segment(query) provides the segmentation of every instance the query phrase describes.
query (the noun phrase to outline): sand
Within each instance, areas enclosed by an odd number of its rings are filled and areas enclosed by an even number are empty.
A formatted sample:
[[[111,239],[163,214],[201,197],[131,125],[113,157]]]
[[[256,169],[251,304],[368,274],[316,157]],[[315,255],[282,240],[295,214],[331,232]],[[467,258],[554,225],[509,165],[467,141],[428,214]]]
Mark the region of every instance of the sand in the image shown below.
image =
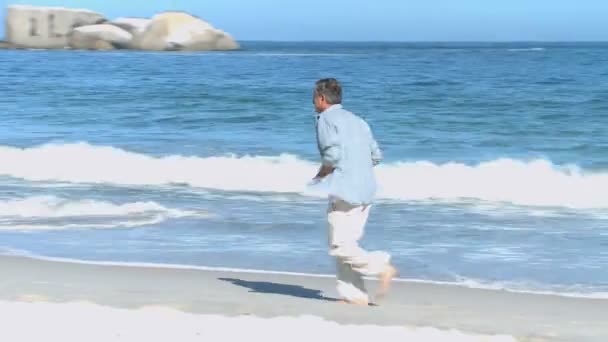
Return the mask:
[[[159,329],[156,335],[186,333],[180,341],[200,340],[201,326],[206,326],[207,337],[222,336],[221,331],[230,330],[230,341],[290,326],[307,331],[317,331],[318,336],[310,333],[307,338],[319,338],[333,334],[362,340],[366,334],[387,336],[387,340],[409,338],[438,341],[512,341],[511,335],[521,341],[608,341],[608,300],[506,292],[426,283],[396,282],[389,296],[375,306],[362,307],[340,304],[335,301],[334,279],[325,277],[247,272],[212,271],[139,266],[135,267],[82,264],[40,260],[24,257],[2,256],[0,260],[0,316],[14,319],[10,327],[26,324],[33,329],[0,329],[0,340],[6,340],[3,335],[17,341],[10,333],[37,333],[68,341],[70,329],[51,329],[62,322],[69,322],[71,327],[86,326],[95,317],[101,317],[110,327],[98,326],[101,335],[123,330],[124,339],[113,336],[122,341],[136,340]],[[181,316],[173,321],[178,327],[157,326],[154,322]],[[126,321],[130,329],[120,330],[111,324]],[[44,320],[49,332],[34,328],[40,325],[35,319]],[[370,282],[369,287],[373,290],[377,283]],[[84,337],[73,335],[74,341]],[[52,319],[58,320],[55,325],[49,323]],[[479,337],[475,335],[493,335],[489,337]],[[11,313],[22,312],[21,316]]]

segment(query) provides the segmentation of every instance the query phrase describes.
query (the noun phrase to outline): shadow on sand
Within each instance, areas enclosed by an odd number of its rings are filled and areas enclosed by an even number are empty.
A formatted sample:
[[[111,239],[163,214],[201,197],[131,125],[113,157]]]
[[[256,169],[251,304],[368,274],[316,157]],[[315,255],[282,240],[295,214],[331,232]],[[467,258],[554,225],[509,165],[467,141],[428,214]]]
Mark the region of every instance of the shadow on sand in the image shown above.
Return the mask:
[[[248,289],[254,293],[275,294],[307,299],[312,299],[336,302],[337,299],[324,296],[320,290],[311,289],[296,285],[281,284],[269,282],[257,281],[247,281],[239,279],[229,278],[219,278],[219,280],[229,282],[237,286],[243,287]]]

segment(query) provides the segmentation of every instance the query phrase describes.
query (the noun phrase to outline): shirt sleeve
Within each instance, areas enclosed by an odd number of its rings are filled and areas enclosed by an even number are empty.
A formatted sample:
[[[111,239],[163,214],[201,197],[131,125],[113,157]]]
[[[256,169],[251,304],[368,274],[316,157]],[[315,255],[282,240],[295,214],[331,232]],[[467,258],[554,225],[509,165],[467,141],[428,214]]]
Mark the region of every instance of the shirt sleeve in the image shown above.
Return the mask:
[[[337,130],[338,129],[322,116],[317,121],[316,125],[317,137],[317,142],[323,165],[332,167],[336,167],[340,160],[341,156],[341,148]]]
[[[379,145],[372,132],[370,127],[366,123],[366,126],[370,143],[371,157],[373,164],[374,165],[379,165],[383,158],[383,154],[381,149],[380,149]]]

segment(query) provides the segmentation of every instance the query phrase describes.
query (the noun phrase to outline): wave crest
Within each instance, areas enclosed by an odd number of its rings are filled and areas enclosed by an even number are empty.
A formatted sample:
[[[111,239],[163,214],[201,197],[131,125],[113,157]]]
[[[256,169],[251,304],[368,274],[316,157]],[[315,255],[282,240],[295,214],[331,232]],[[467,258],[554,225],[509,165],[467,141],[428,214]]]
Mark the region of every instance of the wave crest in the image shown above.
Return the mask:
[[[122,204],[116,204],[104,201],[90,200],[70,200],[52,196],[36,196],[22,199],[16,199],[0,201],[0,230],[41,230],[77,228],[103,228],[134,227],[162,222],[170,218],[201,217],[206,215],[201,212],[189,211],[167,208],[155,202],[138,202]]]
[[[0,147],[0,175],[34,181],[52,181],[76,183],[99,183],[134,186],[164,185],[179,184],[192,187],[228,191],[242,191],[280,193],[297,193],[311,196],[315,195],[306,185],[317,170],[317,163],[300,159],[296,156],[285,154],[277,156],[226,156],[202,157],[177,155],[158,157],[130,152],[116,148],[79,143],[62,145],[51,144],[25,149],[10,147]],[[379,187],[378,198],[401,201],[451,201],[474,200],[510,203],[514,205],[564,207],[579,209],[608,209],[608,173],[590,173],[574,165],[558,166],[546,160],[525,161],[509,159],[499,159],[474,165],[458,163],[437,164],[427,161],[390,163],[379,166],[377,172]]]

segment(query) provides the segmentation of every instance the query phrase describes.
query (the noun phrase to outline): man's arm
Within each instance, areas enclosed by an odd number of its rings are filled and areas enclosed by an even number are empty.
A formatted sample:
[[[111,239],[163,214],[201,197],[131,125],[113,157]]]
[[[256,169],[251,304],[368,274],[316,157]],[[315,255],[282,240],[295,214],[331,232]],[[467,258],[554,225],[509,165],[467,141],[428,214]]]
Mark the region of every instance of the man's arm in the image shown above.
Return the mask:
[[[373,134],[369,125],[366,125],[369,137],[371,154],[371,158],[374,166],[379,165],[383,158],[383,154],[381,149],[380,148],[378,143]]]
[[[315,180],[319,180],[326,177],[327,176],[332,173],[335,169],[335,167],[333,167],[325,165],[321,165],[318,172],[314,178]]]
[[[317,174],[314,179],[321,179],[332,173],[335,169],[341,157],[341,149],[336,128],[322,116],[318,120],[316,128],[317,134],[317,141],[318,147],[321,157],[322,164]]]

